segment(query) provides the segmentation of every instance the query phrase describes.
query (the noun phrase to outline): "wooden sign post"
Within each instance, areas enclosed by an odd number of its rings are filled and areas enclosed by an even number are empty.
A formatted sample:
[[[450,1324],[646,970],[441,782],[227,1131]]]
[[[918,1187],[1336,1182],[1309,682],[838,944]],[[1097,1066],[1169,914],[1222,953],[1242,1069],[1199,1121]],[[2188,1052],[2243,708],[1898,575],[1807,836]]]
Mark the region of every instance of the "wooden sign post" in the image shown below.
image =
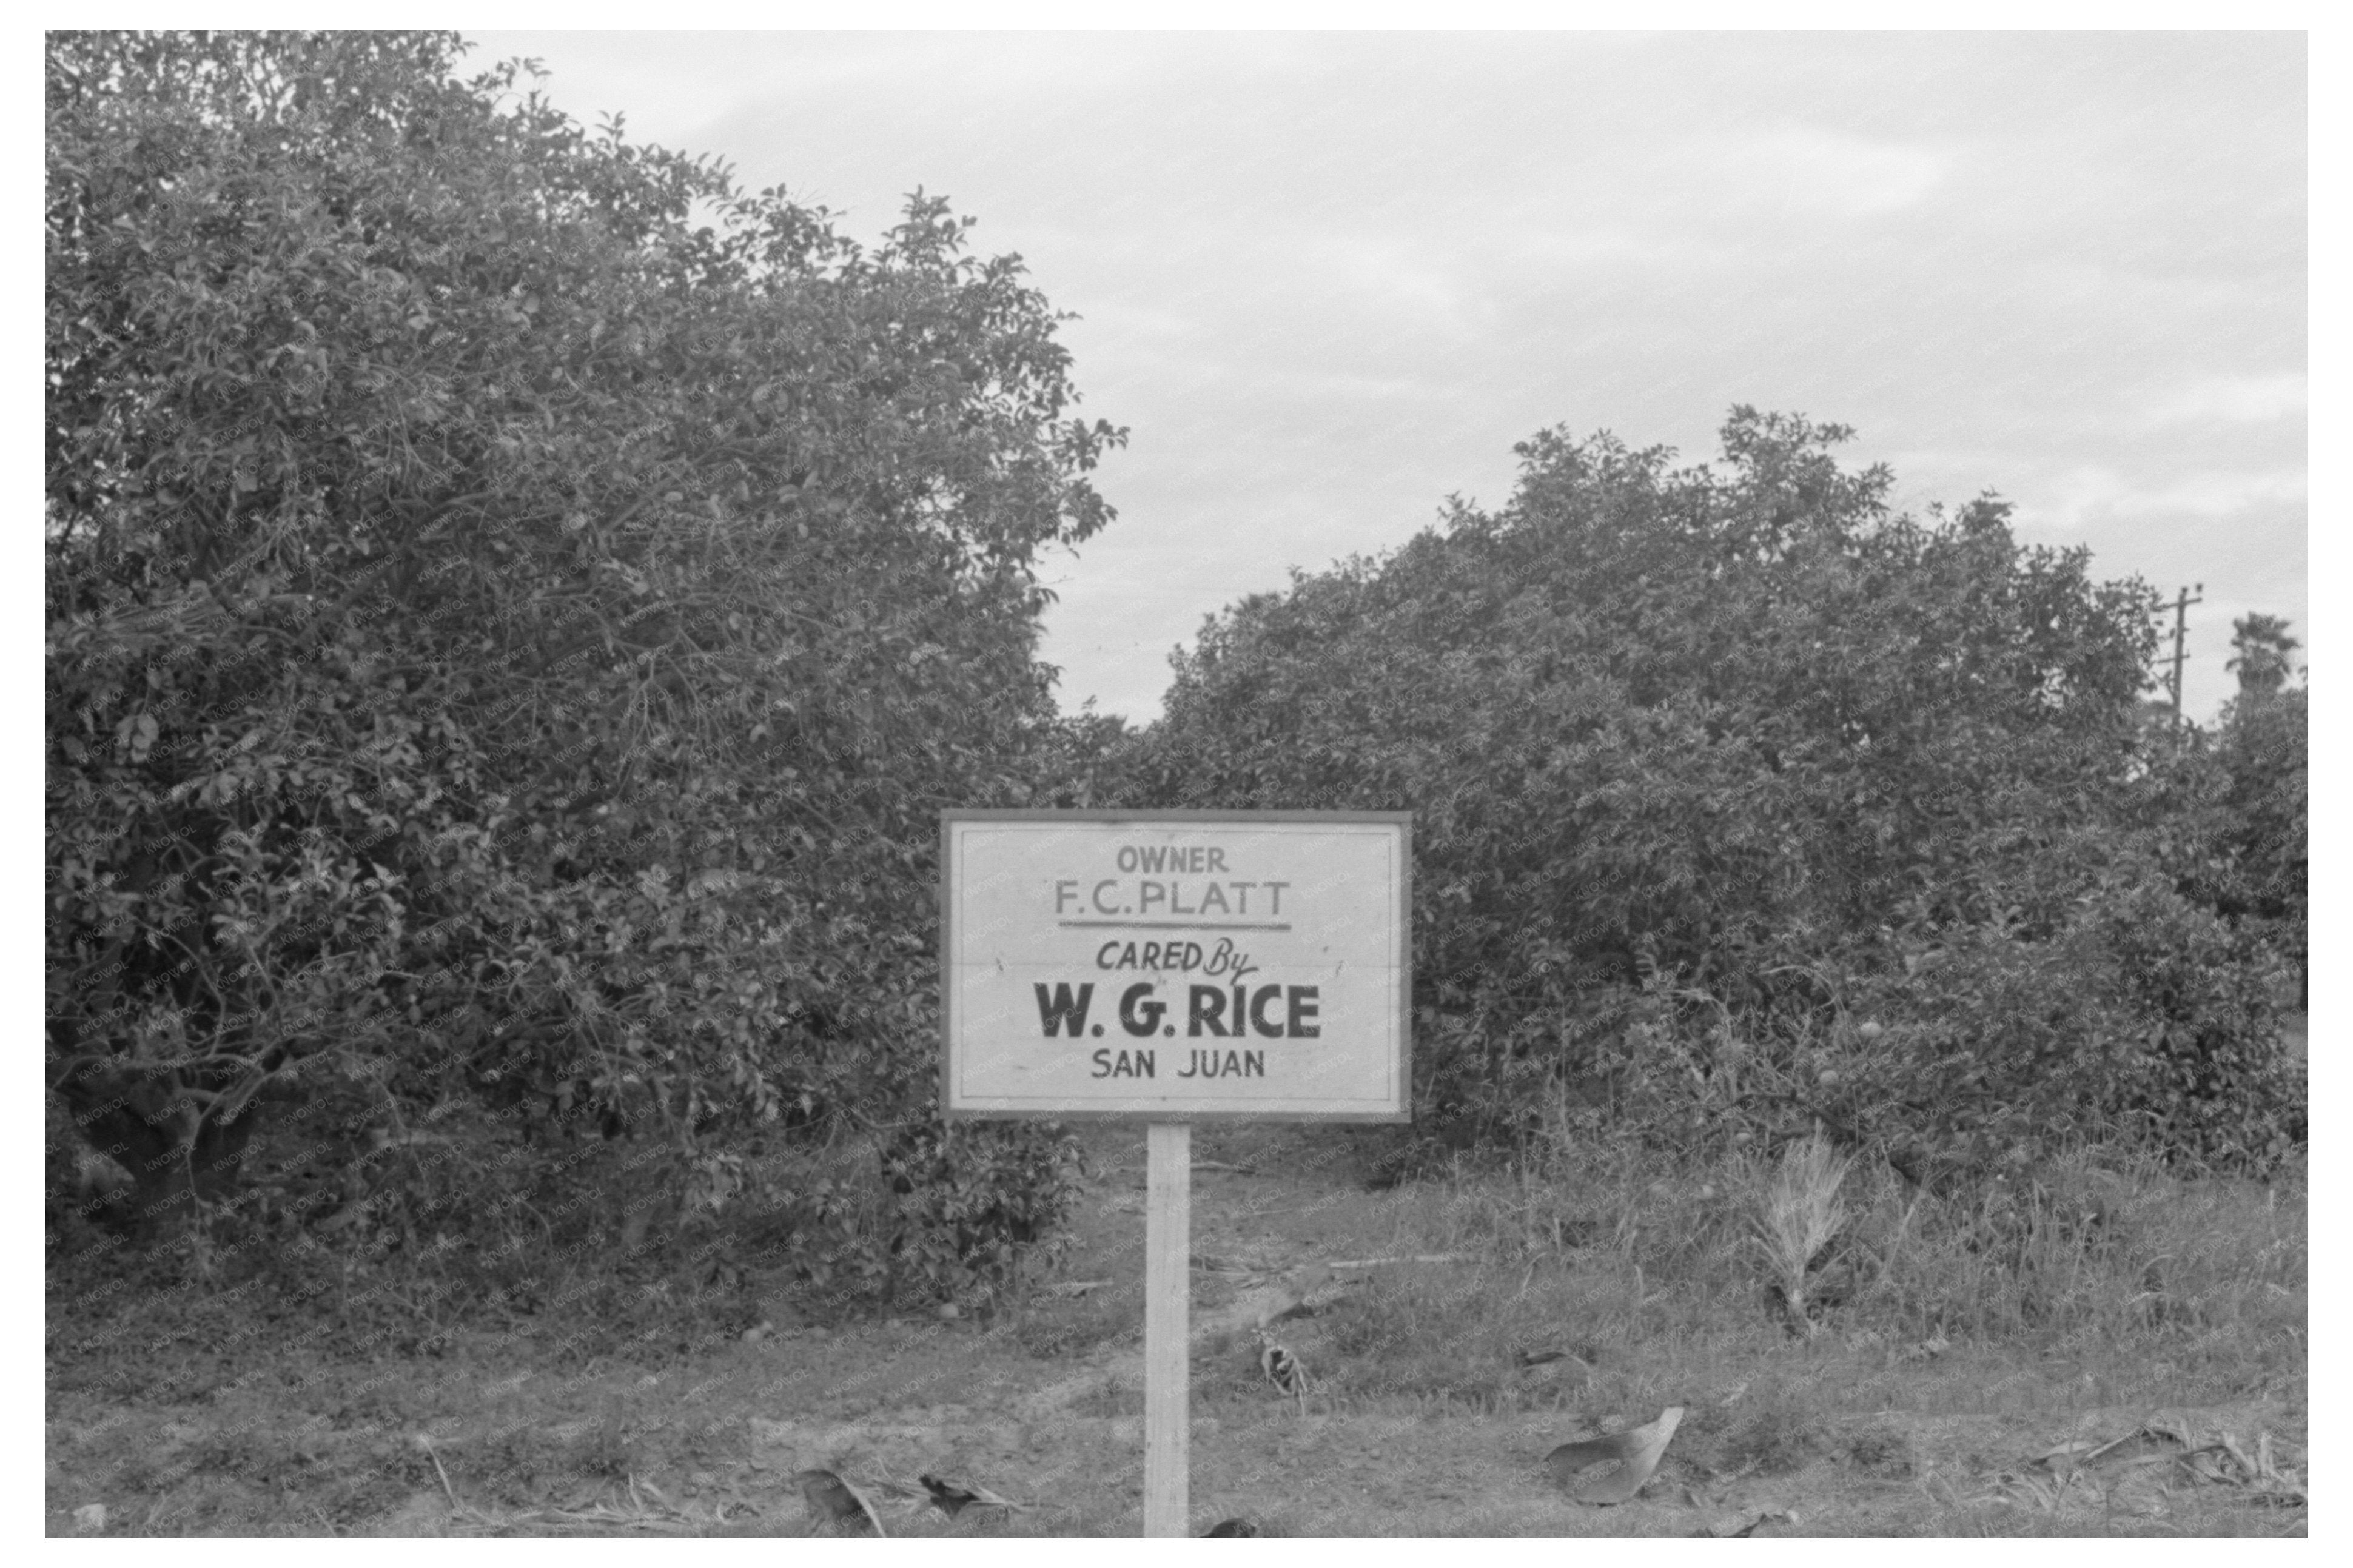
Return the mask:
[[[1145,1535],[1184,1536],[1188,1531],[1190,1124],[1202,1120],[1402,1121],[1409,1119],[1410,816],[1403,813],[949,811],[942,818],[944,1112],[950,1118],[1119,1119],[1146,1122]]]
[[[1143,1534],[1147,1537],[1188,1536],[1189,1456],[1189,1229],[1191,1124],[1155,1121],[1148,1126],[1145,1272],[1145,1447]]]

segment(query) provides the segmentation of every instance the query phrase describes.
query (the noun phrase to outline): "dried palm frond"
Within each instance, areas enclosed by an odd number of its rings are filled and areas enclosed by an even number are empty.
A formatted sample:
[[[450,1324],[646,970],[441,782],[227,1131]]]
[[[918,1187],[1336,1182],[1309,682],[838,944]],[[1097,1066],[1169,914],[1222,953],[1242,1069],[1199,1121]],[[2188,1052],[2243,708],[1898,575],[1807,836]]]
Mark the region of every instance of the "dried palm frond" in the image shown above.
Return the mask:
[[[871,1527],[877,1536],[888,1538],[879,1513],[862,1493],[834,1471],[812,1468],[799,1472],[794,1478],[800,1487],[811,1517],[851,1531]]]

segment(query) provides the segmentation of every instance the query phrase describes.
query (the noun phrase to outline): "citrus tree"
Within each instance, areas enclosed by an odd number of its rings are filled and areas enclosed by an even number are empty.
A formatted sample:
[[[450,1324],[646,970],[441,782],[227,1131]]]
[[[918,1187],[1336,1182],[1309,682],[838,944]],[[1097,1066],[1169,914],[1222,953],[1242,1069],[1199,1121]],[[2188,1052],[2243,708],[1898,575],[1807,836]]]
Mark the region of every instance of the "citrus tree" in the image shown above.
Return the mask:
[[[2158,1124],[2193,1144],[2247,1109],[2240,1080],[2261,1076],[2266,1027],[2225,933],[2180,900],[2133,815],[2145,763],[2137,707],[2152,642],[2147,585],[2094,580],[2086,553],[2020,545],[1997,499],[1914,518],[1888,507],[1889,473],[1839,465],[1840,428],[1738,408],[1724,428],[1721,465],[1676,468],[1672,454],[1550,432],[1521,446],[1518,489],[1498,512],[1456,503],[1440,530],[1232,606],[1178,655],[1164,720],[1142,741],[1138,798],[1173,806],[1407,809],[1416,812],[1415,957],[1424,1112],[1525,1134],[1546,1105],[1607,1104],[1615,1121],[1691,1138],[1768,1115],[1799,1128],[1819,1116],[1891,1145],[1979,1146],[2113,1118]],[[2158,931],[2201,964],[2193,984],[2140,951]]]
[[[1085,476],[1122,432],[1079,418],[1055,315],[1012,258],[972,255],[965,220],[920,193],[874,250],[779,190],[740,192],[722,167],[574,125],[512,64],[465,79],[451,35],[49,34],[46,82],[47,1075],[84,1131],[127,1167],[150,1222],[233,1198],[259,1106],[332,1106],[396,1152],[471,1119],[521,1143],[589,1127],[660,1138],[691,1203],[720,1204],[746,1179],[735,1127],[928,1124],[935,811],[1028,801],[1033,752],[1060,741],[1038,639],[1037,552],[1089,537],[1113,515]],[[1025,1236],[1059,1166],[1004,1131],[955,1224],[998,1202]]]

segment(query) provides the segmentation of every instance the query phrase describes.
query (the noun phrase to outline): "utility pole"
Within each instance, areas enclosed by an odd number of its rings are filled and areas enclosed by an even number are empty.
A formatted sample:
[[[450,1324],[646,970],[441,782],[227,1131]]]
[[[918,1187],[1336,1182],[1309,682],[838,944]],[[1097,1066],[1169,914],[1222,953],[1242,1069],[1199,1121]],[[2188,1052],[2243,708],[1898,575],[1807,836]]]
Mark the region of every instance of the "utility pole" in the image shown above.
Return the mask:
[[[2173,728],[2177,733],[2181,726],[2183,665],[2185,661],[2186,610],[2190,605],[2202,603],[2202,582],[2194,585],[2194,590],[2200,597],[2191,597],[2192,588],[2187,587],[2180,589],[2174,605],[2175,624],[2173,637],[2172,673],[2168,684],[2173,712]]]

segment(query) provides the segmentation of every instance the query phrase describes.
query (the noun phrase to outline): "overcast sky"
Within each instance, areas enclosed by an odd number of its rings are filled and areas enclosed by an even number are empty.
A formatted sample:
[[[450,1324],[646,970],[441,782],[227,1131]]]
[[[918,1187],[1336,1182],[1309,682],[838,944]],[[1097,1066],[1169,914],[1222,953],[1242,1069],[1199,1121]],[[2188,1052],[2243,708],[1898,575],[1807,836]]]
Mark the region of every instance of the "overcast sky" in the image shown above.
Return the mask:
[[[2229,690],[2230,621],[2253,609],[2290,616],[2307,643],[2306,45],[2293,34],[478,34],[474,60],[538,56],[554,101],[585,121],[621,110],[633,137],[727,158],[742,182],[835,207],[855,237],[878,236],[919,184],[978,219],[977,249],[1018,252],[1067,324],[1085,413],[1133,429],[1097,477],[1120,520],[1046,574],[1059,595],[1043,655],[1063,669],[1060,700],[1150,721],[1168,678],[1166,654],[1220,606],[1351,553],[1387,551],[1431,523],[1450,492],[1498,507],[1513,489],[1513,443],[1554,424],[1708,458],[1728,407],[1741,402],[1856,426],[1853,460],[1889,462],[1905,508],[2000,491],[2029,542],[2091,546],[2095,574],[2205,587],[2189,617],[2188,710],[2208,718]]]

